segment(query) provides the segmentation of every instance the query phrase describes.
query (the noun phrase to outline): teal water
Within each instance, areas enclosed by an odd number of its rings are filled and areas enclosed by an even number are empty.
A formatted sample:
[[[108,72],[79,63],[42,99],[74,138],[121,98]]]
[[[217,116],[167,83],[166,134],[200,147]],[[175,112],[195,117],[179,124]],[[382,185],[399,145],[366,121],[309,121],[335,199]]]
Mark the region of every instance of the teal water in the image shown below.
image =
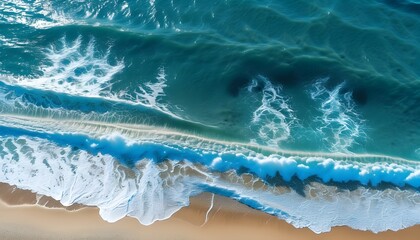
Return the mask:
[[[72,1],[7,0],[0,3],[0,157],[3,170],[1,181],[51,196],[65,203],[78,203],[100,206],[103,219],[113,222],[126,215],[134,216],[145,225],[168,217],[175,211],[188,204],[188,197],[206,191],[225,195],[284,219],[298,227],[309,227],[316,232],[327,231],[331,226],[342,225],[375,231],[395,230],[419,223],[420,149],[420,8],[418,1],[399,0],[317,1],[234,0],[223,1],[182,0]],[[366,214],[355,220],[351,211],[343,213],[339,206],[347,204],[339,191],[334,193],[337,197],[332,214],[321,221],[304,208],[300,211],[290,209],[308,198],[309,188],[321,188],[318,184],[327,186],[339,184],[361,201],[357,206]],[[89,190],[79,178],[87,179],[91,169],[105,168],[98,176],[108,179],[98,183],[105,193],[112,186],[122,191],[112,197]],[[291,189],[290,196],[251,188],[242,179],[244,174],[250,174],[272,187],[282,184]],[[373,210],[363,208],[364,201],[372,201],[388,191],[392,191],[406,201],[383,201]],[[191,168],[207,176],[195,180],[196,174],[164,172],[175,166],[182,169]],[[374,220],[375,211],[384,211],[393,218]],[[153,199],[160,199],[162,206],[151,209],[147,207]],[[41,180],[45,174],[58,181],[53,186]],[[182,194],[167,189],[168,176],[175,186]],[[119,171],[134,171],[138,178],[132,179]],[[155,195],[147,196],[148,185],[154,186]],[[146,181],[144,176],[163,178]],[[300,188],[291,187],[297,181],[302,183]],[[68,167],[68,172],[58,173],[64,166]],[[334,214],[346,216],[337,221]],[[123,181],[125,187],[112,185]],[[225,179],[225,173],[234,174]]]

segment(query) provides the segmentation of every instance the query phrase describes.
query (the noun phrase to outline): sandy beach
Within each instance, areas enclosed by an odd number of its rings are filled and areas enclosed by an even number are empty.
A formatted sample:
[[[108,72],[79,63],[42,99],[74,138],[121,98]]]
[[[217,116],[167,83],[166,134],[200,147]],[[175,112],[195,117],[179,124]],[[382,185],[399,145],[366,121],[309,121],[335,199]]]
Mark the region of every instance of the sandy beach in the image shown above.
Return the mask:
[[[404,239],[417,239],[420,234],[420,226],[416,226],[396,232],[389,231],[378,234],[374,234],[370,232],[358,231],[345,227],[336,227],[330,233],[316,234],[308,229],[297,229],[285,222],[267,214],[257,211],[235,201],[221,196],[214,196],[214,207],[208,212],[211,203],[212,195],[207,193],[198,196],[191,199],[191,205],[183,209],[167,220],[157,222],[149,226],[144,226],[138,223],[135,219],[127,217],[115,223],[109,223],[102,220],[99,215],[98,208],[77,206],[65,208],[58,202],[47,197],[40,198],[29,191],[15,189],[6,184],[0,184],[0,195],[2,199],[0,206],[0,239],[155,239],[187,240],[198,239],[260,239],[263,235],[264,239],[318,239],[322,240],[337,239],[379,239],[383,240]]]

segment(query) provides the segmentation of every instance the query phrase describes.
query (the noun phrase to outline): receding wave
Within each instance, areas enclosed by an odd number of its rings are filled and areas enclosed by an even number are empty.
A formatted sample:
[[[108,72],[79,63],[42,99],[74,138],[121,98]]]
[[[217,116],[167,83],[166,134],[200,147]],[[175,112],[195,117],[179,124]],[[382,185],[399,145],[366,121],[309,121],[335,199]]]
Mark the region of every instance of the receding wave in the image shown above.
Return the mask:
[[[1,139],[2,181],[52,197],[67,205],[74,203],[97,206],[101,209],[101,216],[107,221],[115,221],[127,215],[135,217],[144,224],[167,218],[182,207],[188,205],[188,198],[204,191],[210,191],[230,197],[284,219],[298,227],[308,227],[317,232],[328,231],[331,227],[345,224],[358,229],[368,229],[376,232],[390,229],[395,230],[419,223],[416,214],[419,204],[420,170],[417,162],[384,156],[366,155],[347,155],[337,154],[281,151],[252,145],[206,139],[168,130],[147,127],[89,122],[33,118],[20,116],[1,115],[2,134]],[[320,205],[330,211],[325,212],[321,222],[317,216]],[[301,185],[296,186],[295,181],[300,181]],[[371,202],[375,202],[374,207],[369,207]],[[46,175],[51,180],[45,181]]]

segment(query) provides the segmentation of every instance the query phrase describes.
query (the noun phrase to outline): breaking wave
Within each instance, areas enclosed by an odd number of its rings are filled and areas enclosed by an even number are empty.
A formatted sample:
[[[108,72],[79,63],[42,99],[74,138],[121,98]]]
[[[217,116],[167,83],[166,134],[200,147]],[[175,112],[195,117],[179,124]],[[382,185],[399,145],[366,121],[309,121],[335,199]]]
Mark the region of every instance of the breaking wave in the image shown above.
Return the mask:
[[[207,190],[236,199],[248,205],[284,219],[297,227],[308,227],[317,232],[329,231],[331,227],[345,224],[357,229],[377,231],[394,230],[418,224],[417,212],[419,204],[420,170],[418,163],[376,155],[346,155],[322,153],[288,152],[251,145],[200,138],[175,132],[147,127],[90,122],[33,118],[1,114],[0,120],[2,127],[0,150],[2,169],[2,181],[52,197],[67,206],[76,203],[99,207],[101,216],[106,220],[113,222],[125,216],[133,216],[144,224],[150,224],[157,220],[165,219],[189,203],[189,198]],[[321,222],[318,216],[319,207],[330,210],[325,212]]]

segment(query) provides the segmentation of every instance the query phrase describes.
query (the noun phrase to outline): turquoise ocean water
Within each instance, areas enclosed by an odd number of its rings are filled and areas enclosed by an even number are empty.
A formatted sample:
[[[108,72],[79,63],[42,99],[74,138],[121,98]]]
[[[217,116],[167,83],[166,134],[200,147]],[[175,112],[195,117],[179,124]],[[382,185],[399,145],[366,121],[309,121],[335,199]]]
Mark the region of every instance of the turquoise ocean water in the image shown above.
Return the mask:
[[[412,0],[299,1],[279,0],[132,0],[76,1],[4,0],[0,5],[0,181],[55,198],[65,205],[76,203],[99,207],[102,218],[112,222],[126,216],[136,217],[143,225],[167,218],[189,203],[189,197],[204,192],[220,194],[279,217],[298,227],[308,227],[317,232],[329,231],[332,226],[346,225],[352,228],[375,231],[396,230],[420,224],[420,2]]]

